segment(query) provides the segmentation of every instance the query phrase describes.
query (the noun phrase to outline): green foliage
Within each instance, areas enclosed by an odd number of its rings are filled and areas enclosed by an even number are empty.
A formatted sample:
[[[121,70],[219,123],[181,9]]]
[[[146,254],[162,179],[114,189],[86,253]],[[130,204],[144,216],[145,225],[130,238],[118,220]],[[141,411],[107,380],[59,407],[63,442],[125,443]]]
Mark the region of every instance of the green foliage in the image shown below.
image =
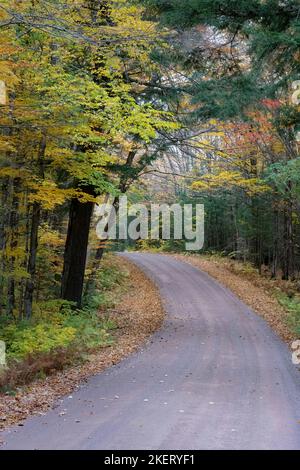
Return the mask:
[[[102,260],[101,266],[97,271],[92,284],[92,290],[88,290],[84,297],[84,304],[82,311],[92,315],[97,313],[100,309],[105,309],[113,307],[116,303],[118,298],[118,294],[122,292],[128,273],[124,270],[120,270],[111,257],[107,259]]]
[[[265,173],[266,180],[270,183],[275,186],[276,190],[280,193],[281,198],[285,198],[292,196],[298,199],[300,198],[300,182],[299,178],[300,166],[300,157],[286,161],[275,163],[269,166]]]
[[[300,35],[299,2],[295,0],[282,1],[278,0],[188,0],[184,1],[178,0],[169,1],[161,0],[142,0],[148,8],[150,18],[156,17],[162,25],[174,28],[180,31],[200,25],[214,31],[216,34],[221,33],[217,42],[229,46],[227,51],[221,45],[220,54],[213,54],[217,44],[213,44],[211,56],[202,52],[206,49],[205,34],[203,45],[195,48],[188,61],[189,66],[193,65],[192,56],[198,57],[194,64],[195,74],[191,76],[190,84],[187,88],[198,104],[202,104],[199,111],[204,118],[209,116],[230,117],[239,114],[252,103],[258,103],[263,94],[272,97],[276,91],[287,88],[293,80],[299,79],[300,67],[299,55]],[[249,58],[247,65],[239,61],[242,55]],[[235,54],[239,47],[243,47],[243,54]],[[183,57],[176,61],[186,63],[186,59]],[[235,57],[231,62],[230,56]]]
[[[250,73],[242,75],[238,74],[211,80],[207,81],[197,73],[194,73],[191,78],[192,84],[186,88],[191,95],[193,104],[202,104],[197,107],[196,115],[200,115],[204,119],[212,118],[216,117],[223,120],[231,119],[239,115],[243,115],[250,103],[263,97],[263,89],[257,86],[257,77]]]
[[[71,346],[78,350],[84,350],[105,345],[111,344],[112,338],[109,331],[115,328],[115,324],[111,320],[103,318],[94,311],[91,312],[88,308],[81,310],[72,310],[71,306],[64,305],[62,310],[55,308],[55,302],[58,307],[60,301],[50,302],[43,305],[45,309],[43,313],[47,312],[47,316],[40,317],[35,315],[31,321],[24,321],[16,323],[11,323],[1,328],[0,334],[0,338],[6,342],[8,360],[13,359],[25,359],[29,356],[51,351],[60,348],[67,348]],[[97,297],[98,302],[94,304],[95,309],[102,304],[102,298]],[[51,313],[48,311],[51,307]]]
[[[118,284],[122,284],[128,275],[127,271],[120,271],[117,265],[111,264],[103,264],[98,271],[97,278],[97,289],[102,292],[111,290],[111,286],[114,286]]]
[[[91,313],[90,311],[82,310],[84,311],[79,311],[72,315],[67,317],[64,321],[64,328],[72,329],[76,332],[75,343],[80,348],[87,349],[106,346],[112,343],[113,339],[109,331],[112,330],[116,327],[114,322],[108,319],[104,319],[97,313]]]
[[[1,339],[6,342],[8,359],[22,359],[34,354],[43,352],[47,352],[60,347],[66,347],[76,338],[76,329],[72,327],[48,323],[40,323],[35,325],[25,322],[16,324],[10,324],[3,329],[0,334]]]
[[[0,234],[1,260],[0,286],[3,310],[16,318],[29,317],[32,311],[31,294],[27,296],[29,283],[34,287],[33,302],[58,297],[63,290],[60,285],[62,277],[64,249],[69,241],[64,230],[70,201],[78,200],[82,203],[96,204],[107,194],[117,196],[139,177],[154,152],[148,151],[159,131],[168,132],[178,128],[172,114],[163,108],[162,103],[147,97],[140,82],[149,80],[157,67],[150,57],[159,36],[152,23],[144,20],[142,8],[121,0],[110,2],[98,2],[66,0],[64,4],[57,0],[48,2],[25,0],[21,2],[4,0],[4,6],[0,12],[0,22],[8,26],[0,29],[0,81],[4,85],[5,103],[1,108],[0,125],[3,130],[0,134]],[[33,219],[35,215],[39,239],[45,227],[48,237],[31,243]],[[10,16],[19,17],[18,24],[9,20]],[[37,16],[41,23],[36,25]]]
[[[97,273],[96,284],[91,294],[85,300],[83,309],[75,309],[74,303],[58,299],[38,302],[34,306],[34,312],[32,318],[28,321],[24,320],[20,322],[12,321],[7,317],[2,317],[0,325],[0,339],[6,342],[8,360],[24,360],[30,356],[35,356],[62,348],[72,348],[80,354],[80,351],[85,351],[93,348],[107,346],[113,342],[112,332],[116,327],[116,323],[100,311],[112,307],[118,298],[118,291],[124,286],[124,282],[127,277],[127,272],[122,270],[110,259],[103,262],[103,267],[99,269]]]
[[[285,294],[281,294],[278,298],[279,301],[282,306],[289,312],[288,321],[289,326],[293,329],[294,333],[299,336],[300,334],[300,297],[296,296],[290,297]]]

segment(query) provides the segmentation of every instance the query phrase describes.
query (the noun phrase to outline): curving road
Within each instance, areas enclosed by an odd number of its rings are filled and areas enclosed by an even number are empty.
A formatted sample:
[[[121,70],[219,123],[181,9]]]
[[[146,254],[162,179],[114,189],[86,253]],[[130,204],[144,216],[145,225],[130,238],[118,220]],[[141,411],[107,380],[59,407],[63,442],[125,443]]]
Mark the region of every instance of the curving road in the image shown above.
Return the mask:
[[[137,253],[124,255],[151,276],[159,287],[168,315],[163,327],[149,341],[143,349],[107,371],[92,378],[74,394],[72,399],[67,397],[58,406],[45,415],[28,419],[23,427],[12,428],[0,437],[6,441],[5,449],[183,449],[300,449],[300,373],[292,363],[289,350],[267,325],[229,291],[203,272],[185,263],[163,255]]]

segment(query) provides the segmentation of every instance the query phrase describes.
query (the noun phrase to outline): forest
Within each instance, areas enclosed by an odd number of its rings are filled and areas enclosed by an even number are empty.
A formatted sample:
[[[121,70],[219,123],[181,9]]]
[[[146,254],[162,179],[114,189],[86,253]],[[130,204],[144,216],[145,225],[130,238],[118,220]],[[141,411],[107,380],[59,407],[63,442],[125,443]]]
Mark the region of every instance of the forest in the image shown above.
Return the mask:
[[[180,252],[184,250],[183,241],[169,240],[106,243],[95,236],[96,206],[110,199],[117,211],[120,196],[126,194],[131,202],[203,203],[205,208],[205,253],[217,254],[248,263],[270,278],[292,281],[298,290],[300,277],[300,8],[298,0],[172,0],[2,0],[0,6],[0,277],[0,339],[6,342],[10,361],[19,361],[41,351],[46,353],[74,343],[78,331],[85,331],[88,346],[105,343],[110,325],[96,314],[107,288],[120,282],[120,274],[102,254],[120,249]]]

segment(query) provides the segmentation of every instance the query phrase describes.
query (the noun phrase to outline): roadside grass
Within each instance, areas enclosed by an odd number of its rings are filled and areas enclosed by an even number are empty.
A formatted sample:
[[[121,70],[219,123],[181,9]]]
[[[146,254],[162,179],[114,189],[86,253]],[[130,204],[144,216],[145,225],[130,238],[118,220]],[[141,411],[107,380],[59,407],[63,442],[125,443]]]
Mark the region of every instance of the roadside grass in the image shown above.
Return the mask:
[[[287,320],[288,325],[297,336],[300,337],[300,296],[296,295],[292,298],[287,295],[281,292],[278,296],[278,301],[288,313]]]
[[[24,385],[36,378],[40,378],[73,364],[84,362],[90,352],[110,346],[114,341],[113,332],[117,327],[116,323],[109,315],[109,309],[113,308],[122,293],[126,288],[126,279],[129,273],[121,270],[115,262],[113,256],[108,256],[103,259],[101,267],[97,273],[92,292],[84,298],[84,306],[80,309],[74,309],[74,305],[70,302],[59,300],[42,301],[35,305],[32,319],[20,321],[9,319],[2,319],[0,326],[0,340],[5,341],[7,365],[5,368],[0,369],[0,391],[10,393],[17,386]]]

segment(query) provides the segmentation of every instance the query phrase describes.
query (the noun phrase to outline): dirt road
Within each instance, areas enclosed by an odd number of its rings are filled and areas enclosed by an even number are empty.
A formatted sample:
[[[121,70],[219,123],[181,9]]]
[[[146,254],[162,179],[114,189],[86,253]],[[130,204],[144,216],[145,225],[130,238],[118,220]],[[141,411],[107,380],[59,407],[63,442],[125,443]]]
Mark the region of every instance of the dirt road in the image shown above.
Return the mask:
[[[162,255],[133,253],[124,255],[150,275],[159,287],[167,313],[167,317],[163,327],[149,341],[142,350],[110,369],[94,377],[70,397],[65,397],[56,408],[44,415],[28,419],[23,427],[12,428],[0,435],[5,442],[4,449],[227,449],[300,449],[300,373],[292,363],[291,354],[286,346],[271,330],[264,321],[252,312],[230,292],[206,274],[183,262]]]

